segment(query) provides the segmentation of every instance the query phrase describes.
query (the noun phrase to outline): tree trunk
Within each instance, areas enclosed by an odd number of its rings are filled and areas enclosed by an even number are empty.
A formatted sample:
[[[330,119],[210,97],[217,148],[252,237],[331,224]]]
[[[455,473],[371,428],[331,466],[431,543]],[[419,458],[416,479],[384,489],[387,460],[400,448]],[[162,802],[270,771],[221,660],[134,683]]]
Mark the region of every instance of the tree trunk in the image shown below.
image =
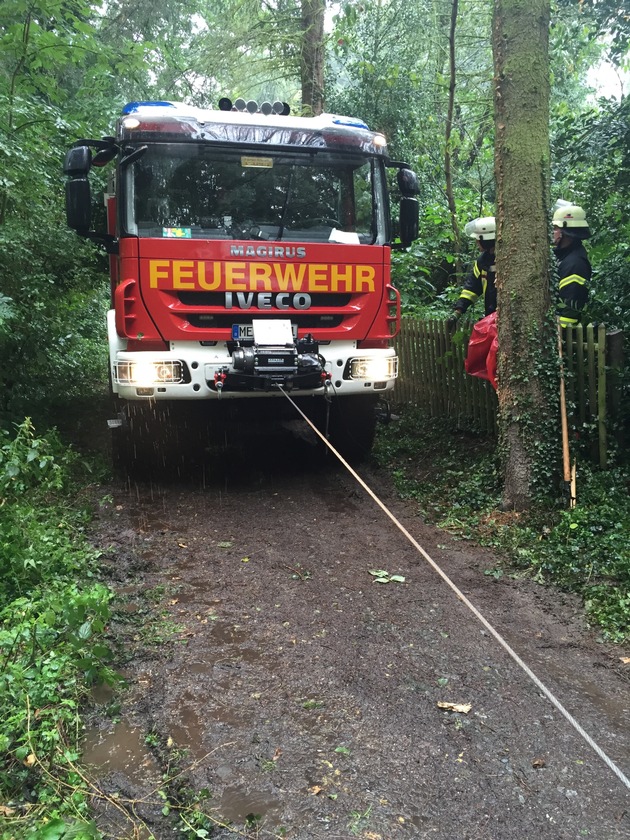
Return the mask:
[[[323,112],[324,104],[324,21],[326,4],[324,0],[301,0],[302,18],[302,43],[300,67],[301,74],[302,106],[305,115],[318,115]]]
[[[495,130],[495,173],[497,189],[497,240],[496,257],[498,300],[498,336],[499,340],[498,381],[500,447],[504,474],[504,507],[522,510],[528,508],[534,496],[534,482],[538,469],[537,459],[548,456],[543,438],[549,434],[545,421],[549,414],[549,374],[541,374],[541,366],[553,346],[546,324],[550,305],[549,282],[548,184],[549,180],[549,36],[550,0],[495,0],[493,23]]]
[[[458,0],[452,0],[449,34],[449,89],[447,115],[445,125],[445,150],[444,161],[446,188],[446,194],[450,213],[453,232],[455,253],[458,255],[455,268],[457,276],[461,275],[460,244],[460,233],[457,218],[457,212],[453,189],[452,176],[452,133],[456,83],[455,42],[455,38],[458,8]]]

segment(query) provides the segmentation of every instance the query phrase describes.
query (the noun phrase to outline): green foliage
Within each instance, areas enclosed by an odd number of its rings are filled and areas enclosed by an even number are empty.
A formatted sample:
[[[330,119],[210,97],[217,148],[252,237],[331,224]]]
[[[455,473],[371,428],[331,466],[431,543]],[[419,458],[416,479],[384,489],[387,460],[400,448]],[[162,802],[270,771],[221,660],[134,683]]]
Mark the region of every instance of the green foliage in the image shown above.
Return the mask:
[[[97,840],[102,836],[93,822],[83,822],[69,821],[59,818],[55,818],[28,836],[32,840]]]
[[[0,228],[0,266],[5,278],[3,289],[10,303],[10,312],[0,333],[0,349],[4,362],[0,376],[0,421],[16,420],[29,413],[40,419],[58,406],[66,406],[81,395],[94,391],[96,383],[106,382],[106,344],[104,330],[106,304],[104,275],[96,270],[94,251],[90,252],[65,230],[53,233],[20,227],[12,221]],[[37,247],[32,241],[37,236]]]
[[[95,383],[106,382],[104,315],[108,295],[105,258],[67,229],[64,216],[62,162],[66,149],[78,138],[111,132],[113,117],[127,97],[151,93],[151,79],[159,76],[164,54],[160,48],[174,35],[165,25],[154,34],[162,43],[144,44],[133,30],[120,37],[120,29],[130,16],[129,11],[82,0],[69,5],[63,0],[9,0],[0,5],[0,235],[0,353],[3,363],[0,385],[0,425],[7,426],[28,414],[42,420],[49,412],[95,390]],[[183,18],[179,30],[191,30]],[[156,7],[150,7],[154,19],[158,14]]]
[[[71,504],[71,482],[74,459],[62,450],[55,437],[38,438],[27,419],[11,438],[5,431],[0,438],[0,503],[3,515],[0,521],[0,718],[3,722],[0,767],[0,796],[3,802],[31,802],[27,817],[15,818],[14,836],[31,836],[43,838],[96,837],[94,827],[86,822],[68,822],[62,818],[65,811],[83,819],[87,813],[87,796],[75,766],[78,757],[79,713],[91,683],[116,679],[109,666],[111,654],[103,639],[108,618],[110,593],[94,579],[98,554],[90,548],[82,534],[86,514],[81,507]]]
[[[415,500],[424,516],[454,534],[493,547],[506,559],[505,573],[529,575],[539,582],[549,583],[579,593],[583,599],[586,612],[593,624],[599,626],[605,638],[618,642],[630,639],[630,558],[627,535],[630,529],[630,475],[626,469],[618,468],[604,472],[581,465],[578,474],[578,507],[568,511],[560,492],[560,481],[549,476],[549,498],[526,513],[503,512],[500,508],[500,479],[495,448],[493,442],[454,430],[445,433],[444,424],[429,420],[412,410],[405,412],[399,421],[385,428],[377,440],[375,456],[380,464],[390,469],[399,493],[405,498]]]

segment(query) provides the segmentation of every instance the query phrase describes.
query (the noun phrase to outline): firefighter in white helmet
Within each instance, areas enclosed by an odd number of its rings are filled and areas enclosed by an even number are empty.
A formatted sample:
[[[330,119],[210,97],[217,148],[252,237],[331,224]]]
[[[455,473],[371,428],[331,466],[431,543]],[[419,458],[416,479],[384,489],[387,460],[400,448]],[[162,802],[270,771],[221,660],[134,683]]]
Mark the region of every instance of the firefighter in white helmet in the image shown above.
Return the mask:
[[[565,202],[558,202],[552,219],[553,231],[554,253],[557,259],[560,303],[558,313],[559,320],[562,327],[578,324],[588,299],[588,284],[591,278],[591,265],[583,241],[591,236],[585,212],[581,207]]]
[[[497,303],[497,294],[495,282],[495,248],[496,226],[495,217],[481,217],[467,223],[464,230],[467,235],[476,240],[481,253],[474,263],[467,276],[459,297],[454,306],[454,313],[448,321],[449,325],[454,329],[458,318],[482,295],[484,302],[484,312],[486,316],[496,311]]]

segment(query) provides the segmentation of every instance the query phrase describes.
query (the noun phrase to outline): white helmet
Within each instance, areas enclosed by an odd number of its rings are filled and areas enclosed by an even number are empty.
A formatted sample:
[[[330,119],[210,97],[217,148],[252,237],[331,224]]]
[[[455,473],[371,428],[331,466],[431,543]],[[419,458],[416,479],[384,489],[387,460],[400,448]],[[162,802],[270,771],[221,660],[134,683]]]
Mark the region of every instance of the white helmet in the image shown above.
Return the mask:
[[[580,206],[558,202],[554,213],[552,222],[553,226],[562,229],[562,232],[575,238],[584,239],[590,237],[590,232],[585,212]]]
[[[465,234],[476,240],[483,241],[494,241],[496,237],[496,228],[495,217],[482,217],[469,222],[464,227]]]

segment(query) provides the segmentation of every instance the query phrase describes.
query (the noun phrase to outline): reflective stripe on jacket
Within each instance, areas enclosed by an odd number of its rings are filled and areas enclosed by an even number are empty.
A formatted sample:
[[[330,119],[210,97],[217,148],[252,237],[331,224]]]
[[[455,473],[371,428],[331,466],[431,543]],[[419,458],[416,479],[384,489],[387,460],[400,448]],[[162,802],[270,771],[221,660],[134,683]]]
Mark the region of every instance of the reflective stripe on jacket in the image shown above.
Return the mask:
[[[483,295],[485,315],[489,315],[496,310],[497,302],[497,295],[495,281],[496,274],[495,265],[495,254],[485,250],[475,261],[466,279],[454,308],[463,312],[481,296]]]
[[[588,300],[588,284],[591,278],[591,267],[586,250],[581,240],[573,239],[569,245],[563,248],[555,248],[554,253],[558,263],[558,291],[560,299],[558,306],[558,315],[560,323],[563,327],[580,322],[582,312]]]

